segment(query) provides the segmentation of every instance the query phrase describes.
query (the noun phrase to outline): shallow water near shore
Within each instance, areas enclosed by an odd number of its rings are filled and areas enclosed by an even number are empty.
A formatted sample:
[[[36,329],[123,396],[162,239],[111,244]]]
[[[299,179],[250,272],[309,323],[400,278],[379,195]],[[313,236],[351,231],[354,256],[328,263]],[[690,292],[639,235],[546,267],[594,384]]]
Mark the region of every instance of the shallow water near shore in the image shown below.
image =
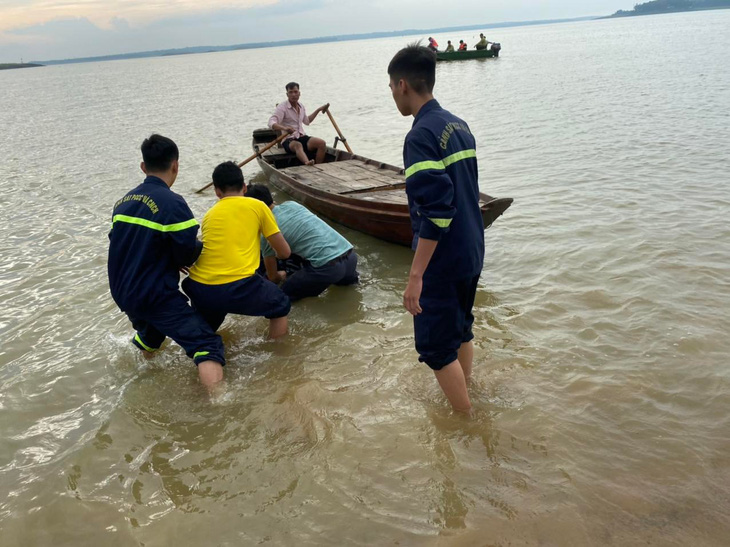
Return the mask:
[[[290,316],[290,336],[274,343],[265,339],[265,321],[230,317],[222,328],[228,358],[225,387],[210,399],[199,385],[195,368],[175,344],[147,362],[129,344],[132,330],[109,296],[106,274],[107,235],[113,203],[141,180],[139,144],[153,130],[174,138],[181,150],[181,174],[173,189],[185,197],[199,219],[215,201],[213,193],[194,194],[220,161],[248,157],[252,130],[264,126],[290,79],[301,83],[302,101],[310,111],[327,101],[354,152],[401,166],[402,139],[412,123],[397,113],[388,89],[387,62],[412,37],[50,67],[0,73],[0,217],[5,233],[0,243],[0,544],[4,545],[500,545],[725,545],[730,531],[730,337],[730,151],[730,10],[502,29],[485,33],[502,44],[501,58],[438,64],[435,94],[444,106],[467,121],[477,139],[481,190],[516,202],[486,233],[487,258],[475,304],[474,416],[453,415],[428,368],[416,361],[410,320],[401,302],[412,253],[337,225],[360,254],[361,285],[331,288],[323,297],[297,302]],[[326,117],[318,117],[309,132],[332,142],[335,134]],[[248,181],[264,182],[255,162],[243,168]],[[435,38],[475,42],[476,31]]]

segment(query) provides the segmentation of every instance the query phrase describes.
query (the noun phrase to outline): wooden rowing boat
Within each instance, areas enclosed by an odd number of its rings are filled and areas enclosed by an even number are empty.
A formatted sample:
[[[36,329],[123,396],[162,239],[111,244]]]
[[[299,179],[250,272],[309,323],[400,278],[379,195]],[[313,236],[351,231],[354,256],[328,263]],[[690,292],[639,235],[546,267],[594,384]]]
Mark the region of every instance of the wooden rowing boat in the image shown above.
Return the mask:
[[[287,154],[283,148],[273,147],[258,155],[257,160],[271,184],[315,212],[338,223],[387,241],[410,246],[413,237],[405,188],[405,177],[403,169],[328,146],[324,163],[311,166],[302,165],[293,154]],[[485,228],[490,226],[513,202],[513,198],[496,198],[480,193],[480,202]],[[254,130],[252,146],[255,154],[277,137],[277,133],[268,129]]]
[[[497,57],[499,56],[499,49],[490,47],[490,48],[480,50],[452,51],[454,52],[438,51],[436,53],[437,57],[437,61],[466,60],[473,59]]]

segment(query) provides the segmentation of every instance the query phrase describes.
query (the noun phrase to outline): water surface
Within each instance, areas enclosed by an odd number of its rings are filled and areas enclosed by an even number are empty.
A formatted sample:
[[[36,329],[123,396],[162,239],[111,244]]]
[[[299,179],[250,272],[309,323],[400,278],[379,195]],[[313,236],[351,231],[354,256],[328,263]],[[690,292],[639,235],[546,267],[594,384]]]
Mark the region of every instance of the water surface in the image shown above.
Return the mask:
[[[200,219],[215,199],[212,193],[194,194],[220,161],[248,157],[252,130],[264,126],[290,79],[301,83],[302,101],[311,111],[326,101],[355,152],[400,166],[402,141],[411,123],[392,104],[385,70],[391,55],[411,37],[49,67],[0,73],[0,217],[4,236],[0,242],[0,527],[3,545],[321,545],[725,545],[730,531],[730,370],[730,242],[728,173],[730,169],[730,10],[494,30],[486,35],[504,45],[500,59],[438,64],[436,93],[443,105],[468,121],[477,138],[481,189],[493,195],[515,197],[515,205],[486,233],[487,257],[476,301],[476,353],[472,420],[453,415],[427,367],[416,362],[410,318],[401,306],[411,252],[338,226],[360,254],[361,286],[334,289],[294,306],[287,340],[266,342],[264,321],[233,316],[222,327],[228,358],[226,391],[211,403],[200,390],[195,369],[175,344],[148,363],[128,344],[132,330],[109,296],[106,275],[107,232],[113,203],[141,180],[138,145],[153,130],[172,137],[181,149],[181,174],[175,186]],[[332,142],[335,134],[326,117],[319,117],[310,131]],[[243,168],[248,180],[263,181],[255,162]],[[475,40],[467,33],[436,38]]]

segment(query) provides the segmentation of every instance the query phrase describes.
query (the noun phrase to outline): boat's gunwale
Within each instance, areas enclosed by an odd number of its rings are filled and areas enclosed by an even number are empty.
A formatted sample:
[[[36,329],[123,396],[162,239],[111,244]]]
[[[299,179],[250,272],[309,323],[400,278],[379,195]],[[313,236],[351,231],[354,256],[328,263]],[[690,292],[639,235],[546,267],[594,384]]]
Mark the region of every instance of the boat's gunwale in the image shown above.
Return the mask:
[[[268,169],[277,173],[282,178],[286,179],[287,183],[296,188],[299,192],[316,196],[324,200],[348,205],[355,209],[374,209],[380,212],[384,207],[391,212],[399,212],[408,210],[407,205],[395,204],[384,202],[372,201],[355,198],[346,195],[329,192],[312,187],[299,181],[291,175],[277,168],[265,160],[258,158],[259,163],[264,163]]]
[[[257,159],[261,165],[263,161],[269,168],[288,180],[304,193],[311,193],[324,198],[335,198],[328,200],[351,205],[360,209],[385,209],[394,212],[408,212],[407,204],[397,204],[379,201],[365,200],[354,196],[383,191],[400,189],[400,185],[405,185],[405,180],[390,187],[384,186],[372,189],[368,192],[363,191],[355,194],[339,194],[318,189],[307,185],[297,180],[294,174],[288,174],[284,168],[278,168],[273,164],[274,154],[267,157],[259,156]],[[357,155],[327,147],[327,153],[336,157],[335,163],[339,161],[356,160],[401,174],[405,173],[402,168]],[[254,141],[254,145],[261,144]]]

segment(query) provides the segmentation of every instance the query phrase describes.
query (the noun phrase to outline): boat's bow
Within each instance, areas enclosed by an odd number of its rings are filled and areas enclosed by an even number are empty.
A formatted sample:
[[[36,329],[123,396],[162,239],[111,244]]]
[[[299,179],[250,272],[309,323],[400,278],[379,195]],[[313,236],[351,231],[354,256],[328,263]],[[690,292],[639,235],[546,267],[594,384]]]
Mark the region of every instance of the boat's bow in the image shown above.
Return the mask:
[[[505,212],[513,203],[513,198],[494,198],[485,194],[480,192],[480,207],[485,229],[491,226],[491,224]]]

